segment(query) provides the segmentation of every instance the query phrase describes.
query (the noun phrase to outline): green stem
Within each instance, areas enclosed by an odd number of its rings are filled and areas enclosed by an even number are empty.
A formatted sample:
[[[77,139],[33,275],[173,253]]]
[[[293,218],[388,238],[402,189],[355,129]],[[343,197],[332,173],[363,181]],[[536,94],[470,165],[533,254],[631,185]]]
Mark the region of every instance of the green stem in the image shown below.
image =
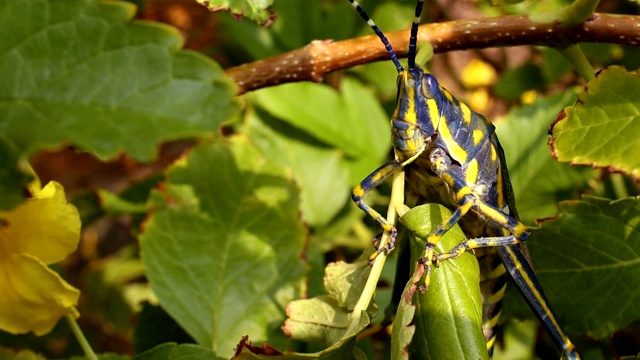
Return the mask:
[[[630,196],[624,181],[624,178],[622,174],[621,174],[614,173],[610,175],[610,180],[612,184],[613,189],[616,196],[616,199],[621,199],[626,198]]]
[[[344,336],[350,335],[358,325],[362,312],[368,309],[378,284],[379,279],[381,275],[386,258],[386,254],[382,251],[375,259],[373,264],[367,281],[358,301],[355,306],[351,315],[350,321]],[[393,175],[391,198],[387,213],[387,221],[391,224],[395,226],[397,217],[397,209],[401,209],[404,204],[404,171],[399,171]],[[389,234],[385,232],[382,237],[379,246],[380,248],[384,248],[390,239]]]
[[[91,347],[84,334],[77,323],[75,319],[71,314],[67,314],[66,317],[68,323],[72,331],[82,348],[84,352],[87,359],[94,360],[98,360],[97,356]]]
[[[558,49],[564,56],[572,65],[577,72],[588,82],[595,79],[595,71],[578,45],[574,44],[566,48]]]

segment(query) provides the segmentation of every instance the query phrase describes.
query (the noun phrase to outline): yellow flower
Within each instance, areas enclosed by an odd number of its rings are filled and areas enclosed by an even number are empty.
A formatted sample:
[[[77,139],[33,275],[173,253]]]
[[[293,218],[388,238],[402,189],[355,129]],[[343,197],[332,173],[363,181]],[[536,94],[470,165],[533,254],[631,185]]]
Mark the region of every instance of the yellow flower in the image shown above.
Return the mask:
[[[33,332],[37,335],[47,334],[62,316],[69,314],[75,317],[79,315],[75,307],[80,292],[64,281],[58,274],[46,266],[61,260],[77,249],[80,233],[80,220],[77,210],[72,205],[67,204],[63,188],[59,183],[51,182],[42,189],[33,191],[33,197],[17,207],[7,212],[0,212],[0,329],[15,334]]]
[[[495,69],[489,64],[478,59],[472,59],[466,67],[462,70],[461,79],[464,86],[469,89],[485,86],[489,86],[495,83],[497,76]]]
[[[481,113],[487,110],[491,102],[491,98],[489,93],[486,88],[479,88],[470,92],[467,99],[469,107],[473,110]]]

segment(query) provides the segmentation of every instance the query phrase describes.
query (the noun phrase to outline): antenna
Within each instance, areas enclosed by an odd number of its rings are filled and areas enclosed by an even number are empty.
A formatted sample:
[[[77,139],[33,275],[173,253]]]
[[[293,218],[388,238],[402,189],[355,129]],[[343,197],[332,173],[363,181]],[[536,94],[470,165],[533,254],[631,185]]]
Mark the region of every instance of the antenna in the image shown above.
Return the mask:
[[[418,28],[422,11],[424,0],[418,0],[416,5],[414,17],[412,23],[410,35],[409,47],[408,58],[408,66],[409,70],[413,70],[415,67],[417,41]]]
[[[349,0],[349,1],[355,9],[367,23],[378,36],[385,47],[388,53],[396,68],[399,73],[404,71],[404,69],[400,63],[395,52],[391,46],[388,40],[384,34],[378,27],[370,17],[369,17],[358,3],[357,1],[353,0]],[[413,62],[415,65],[415,49],[416,37],[418,36],[413,34],[417,32],[417,24],[414,17],[414,23],[412,26],[412,37],[413,45],[414,49],[413,54],[414,61]],[[422,7],[423,0],[420,0],[418,6],[416,9],[417,18],[419,23],[419,19]],[[411,59],[409,63],[411,68],[413,67]],[[413,28],[415,25],[415,32]]]

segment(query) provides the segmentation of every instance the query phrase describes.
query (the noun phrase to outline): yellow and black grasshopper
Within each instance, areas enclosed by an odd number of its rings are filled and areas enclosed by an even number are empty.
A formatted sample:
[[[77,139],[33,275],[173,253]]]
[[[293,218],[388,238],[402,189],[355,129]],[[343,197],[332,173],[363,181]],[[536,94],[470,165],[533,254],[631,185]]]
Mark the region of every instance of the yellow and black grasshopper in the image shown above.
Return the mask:
[[[397,158],[374,170],[351,194],[356,205],[378,221],[391,236],[390,245],[378,251],[389,251],[394,245],[396,229],[362,200],[365,196],[393,173],[404,170],[407,178],[408,190],[422,202],[437,202],[452,209],[452,216],[434,229],[427,238],[424,254],[419,263],[425,270],[424,291],[428,287],[430,270],[433,263],[456,257],[468,249],[481,249],[475,254],[480,256],[484,275],[483,292],[483,328],[489,354],[492,355],[496,334],[495,329],[500,314],[502,297],[506,284],[506,271],[512,279],[554,341],[563,350],[563,356],[569,359],[579,359],[580,355],[560,327],[523,249],[523,243],[529,235],[527,228],[519,221],[503,152],[491,122],[455,98],[444,88],[439,85],[435,77],[415,62],[418,27],[424,0],[418,0],[411,29],[407,69],[403,68],[386,37],[355,0],[348,0],[379,37],[387,50],[398,71],[397,83],[398,89],[396,108],[391,119],[393,147]],[[438,254],[434,249],[441,237],[456,223],[460,224],[467,239],[448,253]]]

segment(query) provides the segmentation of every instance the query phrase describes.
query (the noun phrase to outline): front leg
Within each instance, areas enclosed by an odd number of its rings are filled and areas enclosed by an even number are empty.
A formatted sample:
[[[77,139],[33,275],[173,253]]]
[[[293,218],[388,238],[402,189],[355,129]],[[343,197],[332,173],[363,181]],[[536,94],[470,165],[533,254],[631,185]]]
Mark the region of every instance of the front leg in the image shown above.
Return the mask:
[[[381,251],[388,253],[395,245],[395,241],[397,234],[396,228],[392,225],[379,213],[363,201],[367,194],[394,173],[403,167],[403,163],[396,160],[392,160],[381,166],[363,180],[352,192],[352,199],[359,208],[378,222],[384,230],[390,234],[390,240],[386,247],[380,249],[372,254],[369,260],[370,262],[374,260]]]

